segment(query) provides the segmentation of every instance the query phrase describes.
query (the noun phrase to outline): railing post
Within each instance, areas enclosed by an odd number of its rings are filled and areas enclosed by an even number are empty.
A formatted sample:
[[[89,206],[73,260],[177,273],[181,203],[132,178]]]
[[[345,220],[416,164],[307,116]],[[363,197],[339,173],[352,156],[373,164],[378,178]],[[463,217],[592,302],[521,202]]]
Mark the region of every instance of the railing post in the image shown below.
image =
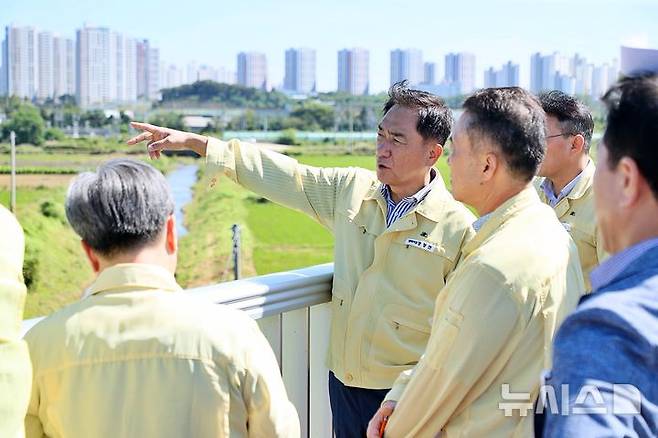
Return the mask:
[[[309,406],[309,364],[308,360],[309,346],[308,341],[309,329],[308,325],[309,319],[309,307],[283,313],[281,329],[282,336],[281,341],[282,350],[281,365],[282,377],[290,400],[295,406],[299,416],[302,438],[310,438],[308,432]]]
[[[331,303],[327,303],[309,307],[309,336],[309,377],[308,398],[309,402],[308,413],[308,422],[309,438],[333,438],[331,411],[328,392],[328,369],[326,365],[327,344],[329,339],[332,310]]]

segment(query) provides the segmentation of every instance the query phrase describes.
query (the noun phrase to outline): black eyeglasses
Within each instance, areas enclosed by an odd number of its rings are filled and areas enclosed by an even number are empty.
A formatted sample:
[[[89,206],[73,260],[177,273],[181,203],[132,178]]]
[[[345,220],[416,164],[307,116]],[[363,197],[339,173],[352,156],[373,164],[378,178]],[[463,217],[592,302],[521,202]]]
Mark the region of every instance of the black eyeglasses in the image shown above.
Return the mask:
[[[567,132],[563,133],[561,133],[544,137],[547,139],[553,138],[561,136],[565,136],[576,135],[578,134]]]

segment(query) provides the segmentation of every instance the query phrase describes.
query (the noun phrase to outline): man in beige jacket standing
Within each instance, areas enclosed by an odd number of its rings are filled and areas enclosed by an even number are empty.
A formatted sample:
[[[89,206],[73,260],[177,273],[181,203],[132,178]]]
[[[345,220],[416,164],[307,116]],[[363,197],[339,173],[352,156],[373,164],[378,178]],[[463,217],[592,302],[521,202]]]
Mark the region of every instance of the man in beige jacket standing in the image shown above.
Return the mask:
[[[594,211],[593,179],[595,166],[589,155],[594,124],[590,111],[582,102],[558,90],[554,90],[538,96],[547,117],[546,155],[540,167],[536,184],[541,200],[553,208],[557,216],[576,244],[578,250],[585,283],[585,293],[591,290],[589,274],[606,256],[599,238],[597,222]]]
[[[23,280],[23,269],[24,239],[23,232],[14,215],[0,205],[0,436],[12,438],[23,436],[23,421],[29,397],[31,376],[31,369],[27,345],[21,339],[20,333],[26,290]]]
[[[175,280],[178,252],[172,195],[164,175],[149,165],[135,160],[117,159],[102,164],[96,172],[86,172],[78,176],[69,188],[66,203],[67,219],[80,238],[90,264],[97,277],[88,290],[88,296],[46,317],[26,334],[33,365],[32,395],[25,421],[27,438],[56,437],[80,438],[95,437],[237,437],[263,437],[299,438],[299,421],[294,407],[288,399],[275,356],[256,323],[246,313],[221,305],[209,305],[185,294]]]
[[[377,437],[386,416],[391,416],[385,431],[385,437],[433,437],[440,433],[442,437],[526,437],[532,434],[532,404],[538,393],[540,371],[549,367],[551,344],[557,326],[576,305],[583,290],[583,280],[576,247],[549,207],[541,202],[531,182],[544,155],[545,143],[544,121],[545,115],[536,98],[520,87],[481,90],[467,99],[463,106],[465,110],[455,127],[449,161],[455,198],[473,206],[481,216],[474,225],[477,234],[464,248],[461,260],[436,302],[431,335],[424,356],[413,370],[401,374],[370,424],[368,437]]]
[[[441,175],[433,166],[441,155],[452,126],[452,112],[439,97],[398,84],[391,88],[377,135],[377,173],[357,168],[320,168],[303,165],[292,158],[235,140],[228,142],[141,123],[132,124],[145,132],[128,141],[132,144],[147,140],[149,155],[157,157],[162,150],[191,149],[205,157],[210,172],[223,174],[247,188],[281,204],[304,212],[331,230],[335,236],[333,295],[333,313],[329,351],[329,386],[334,428],[337,437],[361,437],[365,434],[368,422],[401,371],[409,369],[419,360],[429,338],[434,303],[461,254],[462,246],[471,236],[474,217],[464,206],[454,200],[445,187]]]

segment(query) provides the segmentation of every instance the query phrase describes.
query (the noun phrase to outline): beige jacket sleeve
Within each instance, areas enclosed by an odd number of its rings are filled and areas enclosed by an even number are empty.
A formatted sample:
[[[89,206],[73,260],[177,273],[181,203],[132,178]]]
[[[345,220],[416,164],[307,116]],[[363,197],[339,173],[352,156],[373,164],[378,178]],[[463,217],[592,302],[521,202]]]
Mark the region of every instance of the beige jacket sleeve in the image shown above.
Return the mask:
[[[247,355],[245,375],[242,388],[243,396],[248,413],[248,428],[250,437],[273,437],[298,438],[300,434],[300,423],[295,407],[288,399],[276,359],[269,344],[254,322],[253,324],[253,334],[248,337],[250,346]]]
[[[219,172],[246,188],[282,205],[304,212],[326,226],[332,229],[337,196],[342,186],[354,173],[347,168],[319,168],[300,164],[293,158],[237,140],[226,142],[209,137],[206,161],[210,173]]]
[[[398,404],[388,424],[386,431],[386,437],[421,436],[433,436],[440,431],[454,414],[477,397],[488,387],[486,374],[497,372],[505,363],[501,353],[508,345],[515,332],[521,313],[519,304],[510,292],[502,275],[481,266],[474,265],[454,277],[449,285],[451,295],[437,311],[430,338],[425,354],[413,370],[400,376],[387,396],[386,400],[398,400]]]

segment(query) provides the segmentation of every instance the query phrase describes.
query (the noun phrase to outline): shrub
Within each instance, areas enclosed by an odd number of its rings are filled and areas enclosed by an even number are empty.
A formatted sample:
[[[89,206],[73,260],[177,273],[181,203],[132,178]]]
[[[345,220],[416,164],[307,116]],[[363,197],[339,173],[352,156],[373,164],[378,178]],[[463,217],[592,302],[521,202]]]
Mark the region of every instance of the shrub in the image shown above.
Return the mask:
[[[35,254],[31,252],[27,252],[26,255],[23,266],[23,274],[25,285],[29,291],[32,284],[34,284],[37,280],[39,263],[38,259]]]
[[[64,208],[64,206],[58,203],[55,203],[51,201],[44,201],[40,206],[40,210],[43,216],[54,219],[66,224],[66,218]]]
[[[297,139],[296,129],[286,129],[281,132],[281,133],[278,139],[277,140],[278,143],[286,145],[298,145],[299,143]]]
[[[66,136],[63,131],[57,128],[47,128],[45,131],[44,136],[45,140],[55,140],[60,141],[65,140]]]

